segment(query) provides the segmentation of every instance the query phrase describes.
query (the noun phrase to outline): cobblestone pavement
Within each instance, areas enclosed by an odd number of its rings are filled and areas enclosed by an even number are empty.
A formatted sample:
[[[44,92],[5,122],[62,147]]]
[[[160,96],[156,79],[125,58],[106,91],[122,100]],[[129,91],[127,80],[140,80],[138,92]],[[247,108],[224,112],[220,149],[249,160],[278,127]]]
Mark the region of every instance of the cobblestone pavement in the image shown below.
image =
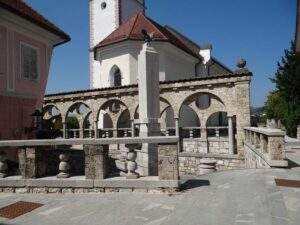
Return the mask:
[[[273,178],[295,179],[300,181],[300,167],[287,170],[280,169],[260,170],[240,170],[219,172],[203,176],[187,181],[183,192],[170,196],[166,194],[150,193],[125,193],[79,194],[54,195],[50,194],[0,194],[0,207],[22,200],[36,202],[45,205],[29,213],[11,220],[0,218],[0,224],[31,225],[91,225],[95,224],[112,225],[209,225],[245,224],[266,225],[272,224],[277,225],[289,224],[294,225],[300,225],[300,188],[277,187]]]

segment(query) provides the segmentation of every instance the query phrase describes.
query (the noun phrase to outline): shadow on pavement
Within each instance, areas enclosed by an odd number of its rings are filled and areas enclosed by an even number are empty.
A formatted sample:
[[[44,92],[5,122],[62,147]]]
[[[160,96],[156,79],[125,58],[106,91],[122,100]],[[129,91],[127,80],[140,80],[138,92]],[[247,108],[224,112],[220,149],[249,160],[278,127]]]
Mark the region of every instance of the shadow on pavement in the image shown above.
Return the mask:
[[[185,191],[190,189],[197,188],[203,186],[209,186],[210,184],[209,180],[201,180],[195,179],[192,179],[188,180],[181,185],[182,192],[183,191]]]
[[[285,159],[288,161],[288,168],[291,169],[291,168],[300,167],[300,165],[293,161],[288,158]]]

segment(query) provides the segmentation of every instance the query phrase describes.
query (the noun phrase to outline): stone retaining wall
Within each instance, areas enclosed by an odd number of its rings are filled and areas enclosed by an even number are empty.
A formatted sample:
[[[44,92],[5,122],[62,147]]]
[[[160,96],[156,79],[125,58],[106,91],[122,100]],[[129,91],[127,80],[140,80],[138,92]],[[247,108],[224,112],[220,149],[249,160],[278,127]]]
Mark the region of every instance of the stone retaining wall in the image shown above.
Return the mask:
[[[200,159],[203,158],[213,159],[217,161],[216,166],[217,171],[223,170],[240,169],[244,169],[245,167],[245,162],[243,157],[226,155],[206,154],[196,154],[180,153],[179,158],[179,171],[180,175],[200,175]]]
[[[245,163],[245,167],[248,168],[271,168],[262,157],[254,152],[249,145],[244,145]]]

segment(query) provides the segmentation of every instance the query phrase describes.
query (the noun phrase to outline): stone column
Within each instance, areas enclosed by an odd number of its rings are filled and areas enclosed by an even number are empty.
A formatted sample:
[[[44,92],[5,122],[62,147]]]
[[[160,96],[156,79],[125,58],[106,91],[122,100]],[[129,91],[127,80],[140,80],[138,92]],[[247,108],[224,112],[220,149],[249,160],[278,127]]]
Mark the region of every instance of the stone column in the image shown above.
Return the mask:
[[[94,137],[95,139],[99,138],[98,127],[98,121],[94,121]]]
[[[134,137],[135,135],[135,129],[134,120],[132,120],[131,123],[131,136]]]
[[[208,147],[207,132],[207,128],[205,127],[201,127],[200,130],[201,134],[200,135],[200,142],[201,142],[203,147],[205,148],[205,152],[203,152],[207,154],[209,151]]]
[[[175,118],[175,135],[179,137],[179,118]]]
[[[63,139],[67,139],[68,138],[67,135],[67,127],[66,122],[62,122],[63,128]]]
[[[228,130],[229,146],[229,154],[232,155],[234,154],[234,141],[233,126],[233,121],[231,116],[228,116]]]
[[[158,54],[154,48],[149,45],[151,44],[145,43],[138,57],[138,79],[139,101],[139,120],[136,122],[140,124],[140,137],[156,136],[160,136],[160,125],[158,119],[160,118],[159,73],[159,61]],[[157,151],[158,147],[157,144],[151,144],[145,143],[139,153],[137,162],[138,164],[138,173],[144,176],[156,176],[158,173],[158,156]]]

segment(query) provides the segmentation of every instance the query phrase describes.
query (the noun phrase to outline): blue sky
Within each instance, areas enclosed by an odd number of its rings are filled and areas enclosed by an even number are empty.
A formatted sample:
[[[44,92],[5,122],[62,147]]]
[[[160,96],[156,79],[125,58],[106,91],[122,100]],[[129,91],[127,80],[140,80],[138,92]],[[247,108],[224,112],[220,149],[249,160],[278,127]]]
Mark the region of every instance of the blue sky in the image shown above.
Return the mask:
[[[273,76],[277,68],[276,64],[284,54],[284,49],[288,48],[295,35],[296,11],[296,0],[175,0],[146,0],[147,7],[146,15],[163,25],[170,25],[194,41],[199,44],[211,43],[213,47],[213,56],[232,69],[236,69],[236,62],[239,57],[247,59],[247,66],[253,73],[251,85],[251,106],[262,106],[266,99],[267,94],[275,88],[268,78]],[[72,39],[69,43],[57,47],[54,51],[46,93],[62,92],[89,88],[89,57],[88,53],[89,45],[89,0],[24,0],[30,5],[70,35]]]

